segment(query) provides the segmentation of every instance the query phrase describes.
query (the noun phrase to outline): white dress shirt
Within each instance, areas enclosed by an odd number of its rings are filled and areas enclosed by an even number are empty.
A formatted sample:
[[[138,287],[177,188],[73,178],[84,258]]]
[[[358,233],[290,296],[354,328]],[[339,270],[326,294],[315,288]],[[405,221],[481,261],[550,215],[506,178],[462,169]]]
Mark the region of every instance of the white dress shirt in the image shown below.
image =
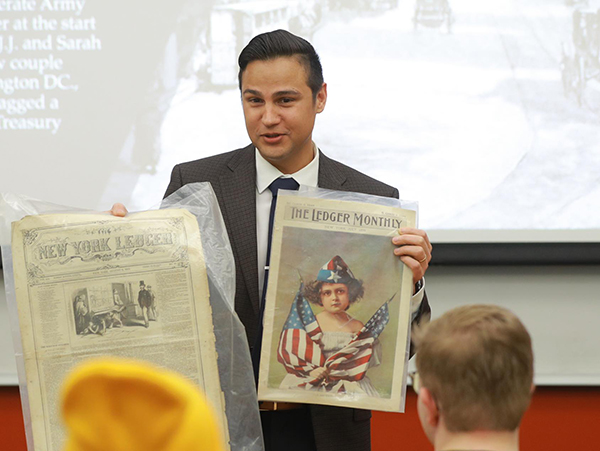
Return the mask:
[[[272,193],[268,188],[271,183],[278,178],[293,178],[298,184],[313,187],[318,187],[319,160],[318,155],[318,148],[314,144],[314,156],[311,162],[306,166],[293,174],[284,174],[263,158],[258,149],[255,150],[256,158],[256,214],[257,236],[257,245],[259,288],[259,299],[262,299],[262,294],[264,281],[266,257],[268,244],[268,232]],[[411,303],[411,314],[416,315],[422,301],[424,293],[424,278],[423,284],[420,290],[412,296]]]
[[[284,174],[264,159],[257,149],[255,150],[256,156],[256,169],[257,173],[256,182],[256,213],[257,235],[257,243],[259,287],[259,299],[262,299],[262,293],[264,281],[265,267],[268,242],[268,232],[272,193],[268,188],[271,183],[278,178],[293,178],[298,184],[317,188],[318,182],[319,158],[315,158],[318,154],[318,149],[314,145],[314,156],[310,163],[306,166],[293,174]]]

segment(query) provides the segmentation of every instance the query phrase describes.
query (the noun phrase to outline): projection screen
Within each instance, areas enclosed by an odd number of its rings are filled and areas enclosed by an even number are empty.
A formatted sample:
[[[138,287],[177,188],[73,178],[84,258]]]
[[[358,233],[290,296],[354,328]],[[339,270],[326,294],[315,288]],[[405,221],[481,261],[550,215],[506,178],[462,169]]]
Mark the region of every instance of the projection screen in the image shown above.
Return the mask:
[[[237,56],[252,35],[283,27],[310,40],[321,56],[329,94],[326,110],[318,117],[313,139],[325,154],[398,188],[403,199],[420,201],[419,223],[437,243],[589,243],[597,251],[600,244],[600,2],[567,0],[316,0],[308,1],[144,0],[0,0],[0,191],[21,193],[51,202],[83,208],[105,210],[118,200],[132,210],[146,209],[160,202],[174,164],[243,147],[248,144],[237,85]]]

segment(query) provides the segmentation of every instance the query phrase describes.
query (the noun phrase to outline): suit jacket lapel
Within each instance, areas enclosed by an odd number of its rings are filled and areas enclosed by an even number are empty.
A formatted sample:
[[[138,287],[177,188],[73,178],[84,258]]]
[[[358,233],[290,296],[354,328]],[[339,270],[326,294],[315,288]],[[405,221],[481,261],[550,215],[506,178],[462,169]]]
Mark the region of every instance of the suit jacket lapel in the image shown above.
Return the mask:
[[[235,154],[228,164],[229,172],[220,177],[220,189],[222,197],[220,204],[223,209],[223,214],[234,254],[238,263],[238,270],[242,271],[254,313],[259,313],[258,278],[256,228],[256,178],[255,151],[253,146],[249,146]],[[346,180],[345,176],[340,173],[330,159],[320,152],[318,184],[321,188],[336,190],[344,190],[343,185]]]
[[[220,177],[220,187],[223,197],[224,215],[233,251],[239,264],[237,269],[242,271],[251,303],[256,314],[259,310],[257,253],[256,210],[256,173],[254,147],[248,146],[238,153],[230,160],[228,167],[231,172],[225,174]]]
[[[319,188],[322,188],[334,190],[344,190],[343,185],[347,178],[337,170],[332,160],[327,157],[321,152],[319,152],[319,167],[318,184]]]

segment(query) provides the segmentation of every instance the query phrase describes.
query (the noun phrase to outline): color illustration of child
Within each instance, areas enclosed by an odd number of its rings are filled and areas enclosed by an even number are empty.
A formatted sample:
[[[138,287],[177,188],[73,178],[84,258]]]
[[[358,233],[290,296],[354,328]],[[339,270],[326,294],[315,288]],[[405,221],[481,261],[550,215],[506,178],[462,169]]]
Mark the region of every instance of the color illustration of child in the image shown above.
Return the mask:
[[[285,367],[288,372],[279,388],[298,388],[339,392],[357,392],[378,398],[378,393],[366,375],[367,369],[380,364],[380,345],[377,337],[386,324],[375,324],[376,327],[367,327],[359,320],[353,317],[348,311],[352,304],[359,301],[364,295],[363,282],[355,278],[351,270],[341,257],[336,256],[321,268],[315,280],[311,282],[297,295],[281,335],[278,351],[278,359]],[[315,316],[308,302],[321,306],[323,310]],[[369,321],[368,326],[372,326],[375,322]]]

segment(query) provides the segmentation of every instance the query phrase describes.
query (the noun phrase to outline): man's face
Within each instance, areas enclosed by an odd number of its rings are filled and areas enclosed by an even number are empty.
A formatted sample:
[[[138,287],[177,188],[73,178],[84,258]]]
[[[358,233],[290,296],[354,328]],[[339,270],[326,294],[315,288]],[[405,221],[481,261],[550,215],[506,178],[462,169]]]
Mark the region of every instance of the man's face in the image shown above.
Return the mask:
[[[350,303],[347,284],[339,283],[323,283],[320,292],[321,303],[325,311],[332,313],[341,313],[346,311]]]
[[[241,87],[243,108],[247,131],[252,142],[259,150],[263,157],[282,172],[289,174],[296,172],[308,164],[313,157],[312,133],[316,115],[324,109],[327,96],[326,87],[324,83],[315,100],[307,83],[307,74],[304,66],[294,56],[277,58],[266,61],[254,61],[248,64],[242,75]]]

